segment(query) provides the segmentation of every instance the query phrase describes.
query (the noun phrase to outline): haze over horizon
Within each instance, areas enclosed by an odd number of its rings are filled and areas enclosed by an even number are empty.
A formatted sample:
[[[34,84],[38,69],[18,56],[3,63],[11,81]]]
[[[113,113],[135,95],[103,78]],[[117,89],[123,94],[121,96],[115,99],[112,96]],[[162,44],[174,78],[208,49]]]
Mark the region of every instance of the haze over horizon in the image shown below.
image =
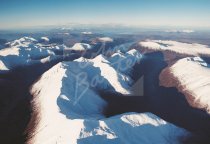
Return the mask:
[[[12,1],[5,0],[0,1],[0,29],[20,28],[53,25],[65,25],[69,23],[90,24],[119,24],[133,26],[154,26],[156,27],[161,26],[184,27],[210,27],[210,17],[208,16],[210,12],[210,0],[178,0],[174,1],[160,0],[132,0],[134,1],[126,0],[109,0],[103,1],[93,0],[89,1],[85,0],[40,0],[20,0],[10,0]]]

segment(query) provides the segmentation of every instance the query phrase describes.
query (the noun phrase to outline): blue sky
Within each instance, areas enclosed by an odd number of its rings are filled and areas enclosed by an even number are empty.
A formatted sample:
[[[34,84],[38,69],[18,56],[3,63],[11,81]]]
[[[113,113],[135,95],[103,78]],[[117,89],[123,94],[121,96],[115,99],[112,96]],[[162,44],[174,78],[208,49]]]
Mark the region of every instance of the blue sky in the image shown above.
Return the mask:
[[[58,25],[71,23],[94,24],[106,24],[110,23],[115,24],[121,24],[139,26],[178,26],[201,27],[210,27],[210,0],[0,0],[0,28],[16,28],[29,26]]]

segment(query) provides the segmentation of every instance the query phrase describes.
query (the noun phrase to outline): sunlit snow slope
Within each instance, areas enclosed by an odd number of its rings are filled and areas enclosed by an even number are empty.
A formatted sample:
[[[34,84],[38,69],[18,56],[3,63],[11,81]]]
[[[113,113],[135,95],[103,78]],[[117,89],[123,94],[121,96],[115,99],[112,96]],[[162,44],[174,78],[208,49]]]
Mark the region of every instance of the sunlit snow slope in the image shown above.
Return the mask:
[[[169,140],[172,143],[178,143],[181,138],[188,134],[185,130],[177,127],[150,113],[144,113],[140,114],[134,113],[130,113],[108,118],[104,118],[103,114],[103,110],[107,103],[97,94],[97,89],[106,90],[106,89],[119,92],[125,94],[129,94],[129,88],[132,84],[132,80],[129,75],[129,72],[132,68],[131,63],[125,70],[118,67],[126,68],[125,60],[135,63],[141,59],[141,54],[134,49],[133,49],[124,54],[119,52],[108,58],[104,56],[100,55],[93,59],[80,58],[71,62],[63,62],[58,64],[42,75],[42,76],[32,87],[31,93],[35,96],[33,102],[35,111],[39,111],[36,122],[37,124],[29,142],[34,144],[43,143],[70,143],[74,144],[101,143],[132,143],[136,144],[143,143],[147,144],[156,143],[168,144]]]

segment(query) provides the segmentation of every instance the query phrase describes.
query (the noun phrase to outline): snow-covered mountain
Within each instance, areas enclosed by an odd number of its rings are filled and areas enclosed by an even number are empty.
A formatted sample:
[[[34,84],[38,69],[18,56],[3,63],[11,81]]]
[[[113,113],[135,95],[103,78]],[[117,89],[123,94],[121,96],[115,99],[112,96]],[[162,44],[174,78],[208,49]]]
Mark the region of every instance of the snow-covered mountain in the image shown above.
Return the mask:
[[[206,56],[210,57],[210,49],[208,46],[200,44],[195,43],[189,44],[191,43],[186,43],[174,41],[158,40],[145,40],[147,41],[142,41],[137,44],[137,49],[140,49],[142,53],[146,52],[150,52],[159,51],[163,52],[165,59],[170,61],[173,59],[182,58],[192,56],[201,56],[199,57]]]
[[[173,41],[150,40],[139,42],[139,50],[146,53],[149,52],[160,51],[163,53],[165,60],[170,64],[167,68],[163,70],[159,77],[160,81],[160,85],[167,87],[176,87],[180,92],[184,94],[186,98],[190,105],[194,107],[199,109],[203,109],[209,113],[210,113],[210,98],[209,94],[210,90],[210,67],[208,63],[204,60],[206,57],[210,57],[210,49],[208,46],[200,44],[192,44]]]
[[[104,117],[103,111],[107,104],[100,96],[97,92],[97,90],[111,90],[126,94],[130,93],[129,89],[133,82],[129,74],[133,65],[141,60],[141,55],[137,50],[133,49],[124,54],[120,52],[114,54],[109,58],[102,55],[97,56],[93,59],[86,59],[82,57],[71,62],[62,62],[56,65],[48,71],[43,74],[39,81],[36,82],[32,87],[31,93],[35,96],[33,102],[35,111],[39,110],[39,114],[35,123],[37,124],[35,128],[29,143],[79,143],[83,144],[90,143],[134,143],[138,144],[140,142],[147,144],[156,143],[156,142],[166,144],[170,141],[173,143],[179,143],[180,139],[189,133],[185,130],[167,122],[160,118],[150,113],[144,113],[140,114],[136,113],[128,113],[113,117],[107,118]],[[128,66],[126,66],[126,62],[130,62]]]
[[[165,144],[179,144],[192,135],[191,131],[197,130],[202,131],[204,126],[208,136],[209,129],[210,99],[208,94],[210,91],[209,85],[210,85],[209,65],[210,49],[207,45],[184,43],[175,41],[157,40],[146,40],[134,44],[134,42],[124,43],[107,49],[111,51],[110,55],[103,55],[102,52],[93,57],[85,58],[85,55],[80,53],[97,48],[88,43],[75,43],[72,47],[68,47],[63,44],[49,44],[49,37],[41,37],[45,42],[42,43],[31,37],[24,37],[8,43],[10,47],[0,50],[0,71],[10,71],[19,67],[28,67],[38,62],[39,64],[34,71],[43,68],[36,80],[32,80],[33,84],[29,86],[32,97],[32,110],[31,119],[25,132],[29,134],[27,138],[27,143],[32,144],[53,144],[59,143],[64,144],[69,143],[76,144],[109,143],[113,144],[120,143],[137,144],[141,143],[146,144],[156,143]],[[133,94],[133,87],[142,74],[145,78],[145,96],[149,97],[146,102],[149,108],[148,111],[141,112],[139,105],[134,105],[134,112],[127,109],[128,105],[132,105],[130,98],[137,98]],[[123,94],[115,97],[115,101],[111,103],[123,110],[111,117],[106,117],[106,111],[109,107],[110,101],[105,98],[101,95],[100,91]],[[97,37],[95,42],[104,43],[113,41],[112,37]],[[70,53],[65,54],[69,50],[79,51],[74,58]],[[65,51],[63,55],[58,55],[56,51]],[[123,104],[121,101],[124,97],[128,98]],[[204,123],[198,123],[200,119],[204,120]],[[182,109],[184,104],[186,110]],[[47,63],[51,63],[48,65],[43,65]],[[186,112],[190,112],[189,116]],[[192,122],[188,120],[194,119]]]
[[[55,55],[55,54],[51,49],[53,48],[49,48],[43,47],[33,38],[28,37],[24,37],[19,39],[8,43],[10,46],[10,47],[0,50],[0,60],[1,66],[2,64],[1,70],[8,70],[13,69],[19,66],[23,66],[28,64],[32,64],[32,63],[40,60],[40,59]]]
[[[42,40],[45,42],[49,42],[49,38],[47,37],[41,37],[41,41]]]
[[[100,37],[97,39],[101,42],[113,42],[113,39],[109,37]]]
[[[69,48],[76,51],[84,51],[92,48],[91,45],[84,43],[76,43],[73,47]]]

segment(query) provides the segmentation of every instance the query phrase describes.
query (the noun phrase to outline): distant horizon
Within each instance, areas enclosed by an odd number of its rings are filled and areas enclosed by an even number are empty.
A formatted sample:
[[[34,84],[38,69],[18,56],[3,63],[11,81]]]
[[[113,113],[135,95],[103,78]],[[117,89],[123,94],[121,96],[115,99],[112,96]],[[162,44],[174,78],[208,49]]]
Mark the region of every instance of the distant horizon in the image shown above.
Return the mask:
[[[175,27],[196,28],[210,28],[210,19],[209,15],[210,11],[210,0],[177,0],[173,1],[163,0],[132,0],[134,1],[126,0],[100,0],[102,1],[94,0],[89,1],[85,0],[39,0],[20,0],[10,0],[12,1],[5,0],[0,1],[0,29],[20,29],[37,27],[52,26],[58,26],[67,25],[70,23],[80,24],[99,25],[113,24],[116,25],[123,25],[133,27]]]
[[[0,26],[0,31],[4,31],[23,30],[35,30],[47,29],[45,30],[54,29],[61,29],[63,28],[67,30],[67,29],[71,30],[69,29],[91,29],[110,28],[117,29],[124,28],[137,29],[154,30],[210,30],[210,26],[205,26],[207,27],[201,26],[178,26],[162,25],[158,26],[150,25],[131,25],[112,23],[113,24],[108,23],[100,24],[96,24],[78,23],[70,23],[66,24],[62,24],[58,25],[54,24],[50,25],[41,25],[31,26],[13,27],[9,27],[1,28]]]

